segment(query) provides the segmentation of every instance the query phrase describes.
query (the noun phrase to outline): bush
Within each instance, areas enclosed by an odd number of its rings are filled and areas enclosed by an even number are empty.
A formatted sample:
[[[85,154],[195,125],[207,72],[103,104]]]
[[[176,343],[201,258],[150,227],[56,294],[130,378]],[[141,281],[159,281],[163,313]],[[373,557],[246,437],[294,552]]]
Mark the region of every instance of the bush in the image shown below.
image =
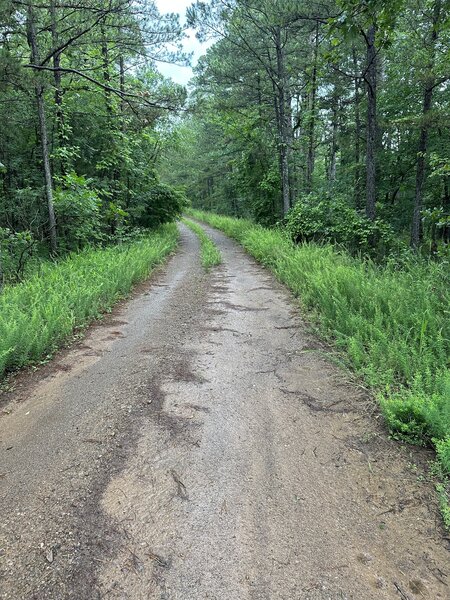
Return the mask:
[[[27,266],[36,254],[37,250],[37,244],[30,231],[24,231],[14,232],[7,228],[0,227],[0,290],[4,282],[17,282],[22,280],[27,270]]]
[[[171,222],[175,220],[180,216],[188,204],[185,194],[171,186],[155,182],[150,188],[139,197],[137,205],[132,211],[130,209],[132,223],[141,227],[152,228],[162,224]]]
[[[384,256],[395,246],[395,239],[393,231],[388,224],[380,220],[372,221],[361,215],[345,201],[342,197],[336,196],[332,198],[326,195],[319,197],[315,194],[310,194],[299,199],[286,216],[285,226],[292,240],[297,243],[304,242],[315,242],[340,244],[353,254],[360,254],[374,256]]]
[[[450,476],[450,432],[445,439],[439,440],[435,440],[436,450],[440,465],[441,465],[444,475]]]
[[[102,240],[101,201],[96,190],[92,188],[92,181],[72,172],[59,179],[59,184],[55,191],[54,198],[55,210],[60,238],[60,244],[66,250],[78,250],[88,244],[93,244]]]

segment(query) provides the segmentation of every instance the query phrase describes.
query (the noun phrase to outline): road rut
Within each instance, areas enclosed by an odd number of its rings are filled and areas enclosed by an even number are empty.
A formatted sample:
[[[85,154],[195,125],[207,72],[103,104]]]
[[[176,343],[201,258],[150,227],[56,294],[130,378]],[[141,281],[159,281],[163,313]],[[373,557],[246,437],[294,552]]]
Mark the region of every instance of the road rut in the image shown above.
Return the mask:
[[[198,241],[191,231],[181,225],[181,247],[164,269],[101,325],[91,328],[84,339],[39,373],[20,378],[0,418],[0,586],[2,598],[75,599],[260,600],[449,598],[448,544],[443,537],[431,484],[418,482],[416,462],[431,459],[431,453],[418,453],[388,440],[370,398],[327,358],[327,349],[308,331],[290,294],[228,238],[207,228],[222,252],[224,264],[208,275],[200,268]]]

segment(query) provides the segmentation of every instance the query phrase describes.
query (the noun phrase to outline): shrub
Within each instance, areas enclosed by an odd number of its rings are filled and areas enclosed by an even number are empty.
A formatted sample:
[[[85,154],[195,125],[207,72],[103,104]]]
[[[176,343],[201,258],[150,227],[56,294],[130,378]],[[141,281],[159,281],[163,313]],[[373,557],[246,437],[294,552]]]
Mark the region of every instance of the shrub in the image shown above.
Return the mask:
[[[171,222],[181,215],[182,211],[186,208],[188,203],[185,194],[171,186],[155,182],[150,188],[139,197],[137,205],[131,212],[132,216],[132,222],[140,227],[152,228],[162,224]]]
[[[285,225],[291,239],[297,243],[304,242],[329,242],[342,245],[353,254],[361,254],[373,256],[381,256],[387,254],[395,244],[395,240],[393,231],[388,224],[380,220],[372,221],[361,215],[340,196],[331,197],[326,194],[320,197],[315,194],[310,194],[299,199],[286,216]]]
[[[3,282],[16,282],[21,281],[24,276],[30,261],[36,254],[36,241],[33,237],[30,231],[24,231],[14,232],[7,228],[0,227],[0,290]]]
[[[102,237],[101,202],[96,190],[92,188],[92,181],[72,172],[58,179],[59,184],[55,191],[54,199],[56,215],[60,237],[60,243],[65,250],[78,250],[88,244],[92,244],[101,241]]]
[[[440,440],[436,439],[435,441],[437,457],[444,473],[446,476],[450,476],[450,432],[445,439]]]

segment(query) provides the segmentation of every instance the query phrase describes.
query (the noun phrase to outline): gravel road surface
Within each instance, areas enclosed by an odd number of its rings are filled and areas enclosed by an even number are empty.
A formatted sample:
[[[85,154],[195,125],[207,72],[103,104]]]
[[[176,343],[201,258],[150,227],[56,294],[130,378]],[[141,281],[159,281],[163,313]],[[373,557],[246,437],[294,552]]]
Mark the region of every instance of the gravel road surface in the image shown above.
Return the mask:
[[[432,483],[422,480],[423,466],[433,455],[389,441],[373,403],[360,386],[330,360],[330,354],[302,321],[300,309],[288,292],[223,234],[205,228],[223,252],[223,265],[207,274],[200,267],[198,238],[182,225],[180,249],[156,275],[101,323],[90,328],[84,338],[36,372],[18,374],[0,407],[0,593],[3,599],[258,600],[319,600],[448,599],[450,595],[449,541],[442,530]]]

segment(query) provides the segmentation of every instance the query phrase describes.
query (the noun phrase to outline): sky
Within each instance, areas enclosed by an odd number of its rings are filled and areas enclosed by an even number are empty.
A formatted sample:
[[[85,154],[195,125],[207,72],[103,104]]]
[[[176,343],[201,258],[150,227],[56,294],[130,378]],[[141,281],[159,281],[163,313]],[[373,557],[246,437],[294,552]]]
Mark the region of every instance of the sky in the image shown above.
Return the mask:
[[[171,77],[177,83],[186,85],[193,74],[191,67],[183,67],[162,63],[158,63],[158,69],[165,77]],[[185,23],[185,12],[187,7],[191,5],[193,0],[154,0],[161,14],[168,13],[180,13],[180,23]],[[207,47],[211,44],[200,43],[195,37],[195,33],[192,29],[187,31],[188,36],[184,41],[184,50],[187,52],[193,52],[192,64],[195,65],[199,57],[206,52]]]

